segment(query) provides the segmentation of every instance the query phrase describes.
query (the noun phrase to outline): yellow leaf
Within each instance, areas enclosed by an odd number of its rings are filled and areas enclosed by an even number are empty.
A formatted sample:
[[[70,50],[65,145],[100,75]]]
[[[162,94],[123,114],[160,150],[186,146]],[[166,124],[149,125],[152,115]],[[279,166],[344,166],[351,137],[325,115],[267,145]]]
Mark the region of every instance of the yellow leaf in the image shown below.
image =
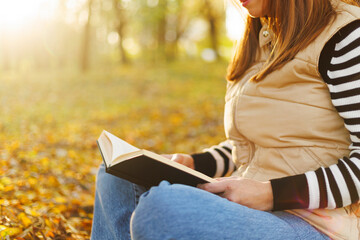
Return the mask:
[[[77,153],[75,151],[71,150],[68,151],[68,156],[72,159],[78,158],[77,157]]]
[[[13,228],[2,225],[0,225],[0,236],[3,237],[9,236],[13,236],[18,234],[22,231],[21,228]]]
[[[28,183],[33,186],[37,184],[38,182],[38,180],[36,178],[32,177],[28,179]]]
[[[45,219],[45,223],[47,227],[52,228],[53,226],[53,225],[50,221],[49,219]]]
[[[14,190],[14,186],[12,185],[8,185],[10,186],[6,186],[3,190],[5,192],[9,192],[13,190]]]
[[[9,206],[10,204],[10,202],[6,199],[0,199],[0,205],[5,206]]]
[[[59,205],[57,206],[52,209],[51,208],[51,212],[56,213],[54,214],[59,214],[66,210],[68,208],[64,205]]]
[[[25,208],[25,212],[30,215],[35,217],[39,217],[41,215],[36,211],[34,210],[29,208]]]
[[[59,185],[59,183],[56,177],[53,176],[49,176],[47,180],[47,181],[50,186],[54,186],[55,187]]]
[[[57,203],[66,203],[68,201],[65,197],[59,196],[54,199]]]
[[[12,182],[12,180],[8,177],[3,177],[0,179],[0,183],[6,186],[6,185],[10,185]]]
[[[32,222],[30,218],[23,212],[18,215],[18,219],[22,222],[25,227],[27,227],[32,224]]]
[[[49,231],[46,235],[46,237],[49,237],[54,238],[55,236],[53,232],[51,231]]]
[[[46,169],[49,165],[49,161],[50,163],[49,158],[45,157],[40,160],[43,167],[44,166]]]

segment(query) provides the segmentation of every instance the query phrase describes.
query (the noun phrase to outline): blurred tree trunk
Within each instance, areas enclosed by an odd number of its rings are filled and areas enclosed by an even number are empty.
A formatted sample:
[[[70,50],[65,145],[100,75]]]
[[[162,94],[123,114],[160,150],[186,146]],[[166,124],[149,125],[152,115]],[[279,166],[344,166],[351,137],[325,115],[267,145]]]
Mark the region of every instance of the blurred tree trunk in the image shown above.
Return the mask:
[[[166,40],[167,16],[167,0],[159,0],[159,4],[158,7],[160,11],[159,13],[158,26],[157,38],[159,53],[160,51],[160,57],[162,58],[166,57],[165,51],[166,45]]]
[[[218,60],[220,57],[219,53],[218,40],[218,27],[217,29],[218,23],[218,18],[216,14],[213,6],[210,0],[204,0],[204,14],[209,24],[209,32],[211,44],[211,47],[214,51]]]
[[[91,26],[92,10],[93,0],[88,0],[88,15],[87,22],[84,29],[83,36],[83,41],[81,53],[80,58],[80,66],[82,71],[84,72],[88,70],[89,66],[90,45],[90,41],[91,37],[90,38],[91,30]]]
[[[175,14],[175,22],[169,25],[173,25],[171,26],[170,26],[172,31],[174,31],[175,35],[174,39],[173,39],[168,43],[166,55],[167,59],[171,61],[177,58],[178,52],[178,44],[179,40],[185,31],[189,21],[187,21],[186,14],[184,14],[184,7],[183,0],[177,0],[177,10]]]
[[[117,23],[116,30],[119,36],[119,49],[121,58],[121,62],[124,64],[128,64],[129,63],[129,59],[125,50],[123,46],[123,42],[125,37],[125,28],[127,24],[127,20],[124,9],[120,0],[120,3],[119,0],[113,0],[113,8],[114,8],[117,19]]]

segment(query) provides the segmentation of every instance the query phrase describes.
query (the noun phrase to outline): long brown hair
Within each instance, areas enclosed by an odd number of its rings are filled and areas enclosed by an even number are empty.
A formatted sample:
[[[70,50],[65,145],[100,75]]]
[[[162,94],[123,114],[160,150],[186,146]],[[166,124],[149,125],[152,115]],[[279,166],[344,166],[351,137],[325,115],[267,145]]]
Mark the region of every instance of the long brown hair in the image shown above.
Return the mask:
[[[267,23],[269,28],[274,34],[274,38],[271,44],[272,51],[268,60],[264,65],[263,69],[259,73],[253,77],[253,81],[260,81],[268,74],[281,67],[293,58],[300,51],[310,44],[322,31],[331,20],[336,13],[331,4],[331,0],[267,0],[263,7],[267,9],[268,16],[261,19]],[[230,81],[237,81],[244,73],[254,62],[257,54],[259,43],[259,31],[263,27],[259,18],[251,18],[249,15],[247,18],[245,31],[243,37],[238,43],[233,58],[228,67],[227,78]],[[344,2],[359,6],[355,0],[341,0]],[[233,0],[236,5],[239,0]]]

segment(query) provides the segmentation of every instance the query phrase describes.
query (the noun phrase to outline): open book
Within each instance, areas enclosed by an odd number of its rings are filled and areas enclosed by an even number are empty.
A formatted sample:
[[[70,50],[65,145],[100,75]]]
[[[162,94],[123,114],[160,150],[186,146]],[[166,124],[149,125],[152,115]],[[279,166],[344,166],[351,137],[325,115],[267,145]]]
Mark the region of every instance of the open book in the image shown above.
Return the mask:
[[[178,183],[195,186],[199,183],[214,182],[215,180],[201,173],[176,162],[170,160],[162,156],[149,151],[137,148],[124,141],[110,133],[104,130],[101,134],[97,141],[104,163],[106,170],[106,172],[140,185],[147,187],[158,185],[162,180],[166,180],[171,183]]]

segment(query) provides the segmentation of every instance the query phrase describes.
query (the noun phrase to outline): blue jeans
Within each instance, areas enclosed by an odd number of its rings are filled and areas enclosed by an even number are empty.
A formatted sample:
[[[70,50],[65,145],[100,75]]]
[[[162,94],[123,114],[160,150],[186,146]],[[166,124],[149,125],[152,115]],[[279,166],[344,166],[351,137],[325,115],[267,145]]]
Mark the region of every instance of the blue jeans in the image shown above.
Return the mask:
[[[172,185],[165,181],[161,182],[159,186],[153,187],[148,191],[144,188],[106,173],[101,165],[97,177],[93,224],[91,238],[93,240],[118,240],[139,239],[153,240],[172,239],[180,240],[199,239],[262,239],[280,240],[289,239],[309,239],[313,240],[329,238],[300,218],[282,211],[276,212],[267,212],[255,210],[229,201],[216,195],[196,188],[178,184]]]

